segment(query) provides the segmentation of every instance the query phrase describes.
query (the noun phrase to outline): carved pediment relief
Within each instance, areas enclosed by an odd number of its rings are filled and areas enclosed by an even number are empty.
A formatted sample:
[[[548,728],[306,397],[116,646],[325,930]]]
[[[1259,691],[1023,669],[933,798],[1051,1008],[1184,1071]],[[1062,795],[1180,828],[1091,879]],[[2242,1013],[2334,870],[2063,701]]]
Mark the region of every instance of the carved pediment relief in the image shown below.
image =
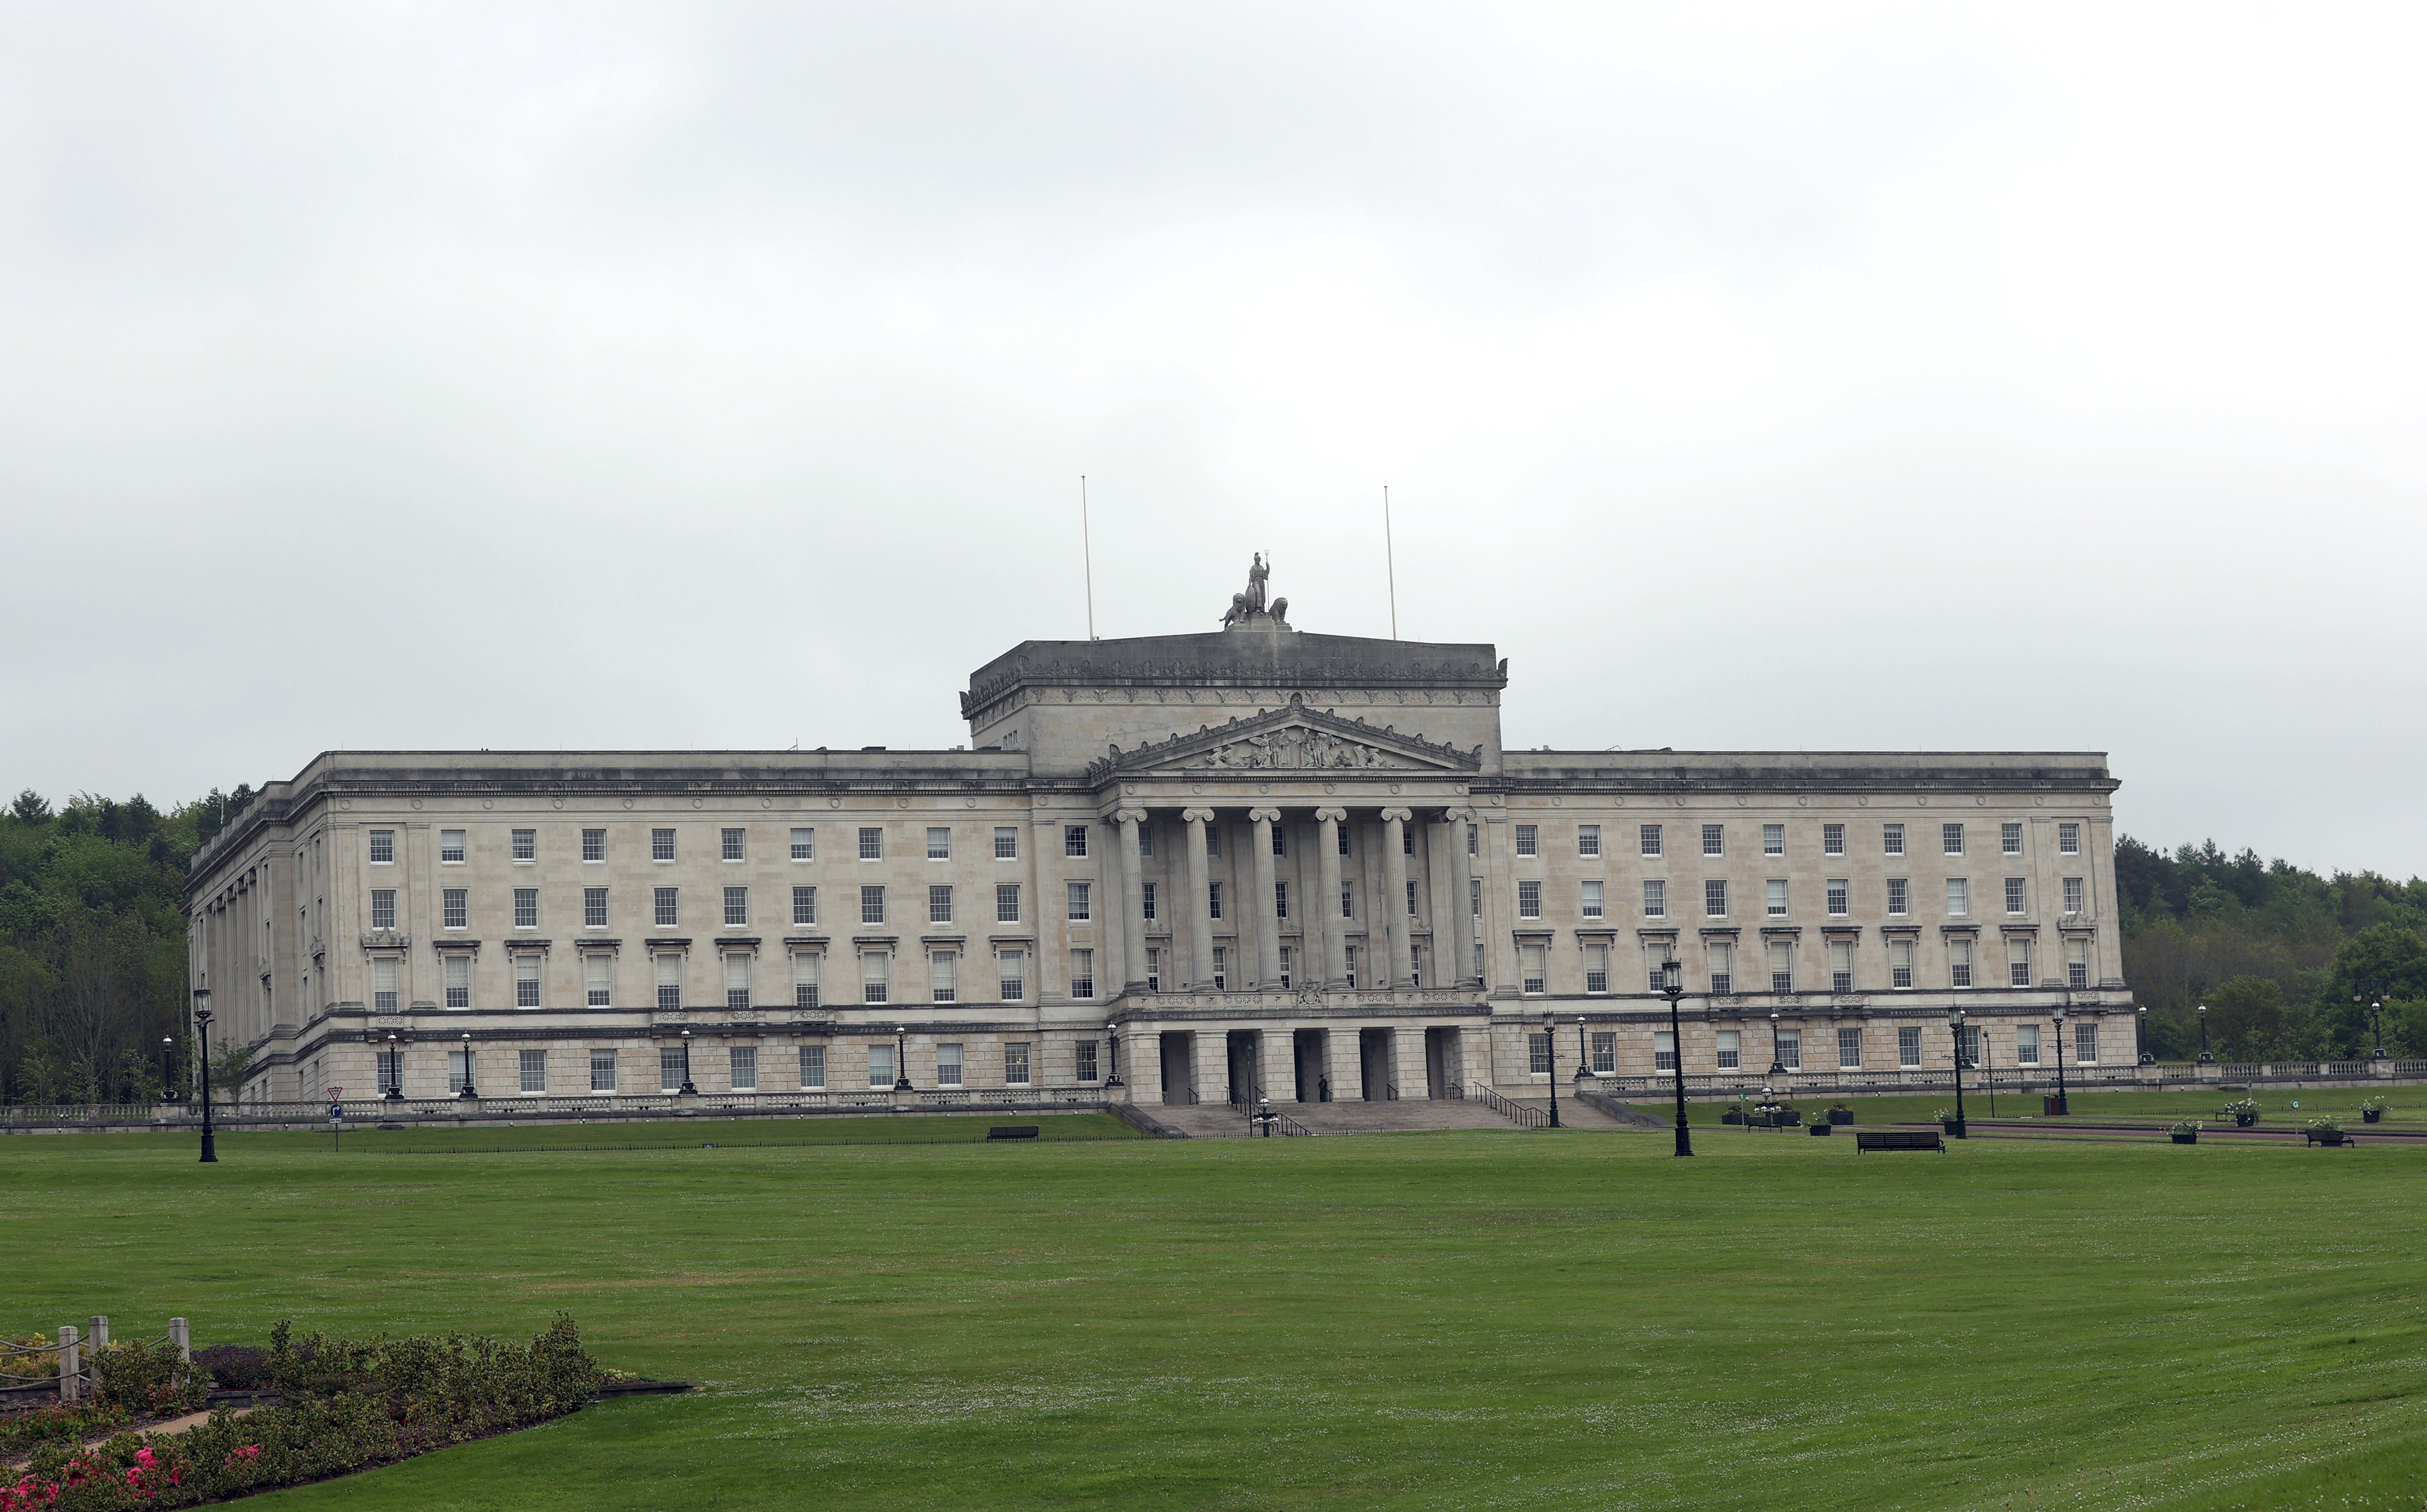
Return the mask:
[[[1126,752],[1116,745],[1087,769],[1090,781],[1100,781],[1116,772],[1148,773],[1219,770],[1306,771],[1380,770],[1470,772],[1480,768],[1481,746],[1470,751],[1358,720],[1348,720],[1306,707],[1295,694],[1288,708],[1231,720]]]

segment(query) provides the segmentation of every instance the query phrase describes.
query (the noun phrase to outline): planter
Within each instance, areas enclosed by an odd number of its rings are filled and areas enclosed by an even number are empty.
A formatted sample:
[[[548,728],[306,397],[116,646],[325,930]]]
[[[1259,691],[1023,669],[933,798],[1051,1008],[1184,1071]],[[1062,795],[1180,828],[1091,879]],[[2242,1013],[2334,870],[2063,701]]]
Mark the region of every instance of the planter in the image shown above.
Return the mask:
[[[1829,1110],[1828,1114],[1829,1124],[1851,1126],[1855,1121],[1855,1114],[1850,1110]]]
[[[1816,1136],[1828,1136],[1833,1132],[1833,1123],[1822,1123],[1808,1126],[1810,1134]]]
[[[1947,1134],[1957,1134],[1964,1130],[1965,1125],[1963,1120],[1948,1119],[1942,1121],[1943,1131]]]
[[[2370,1124],[2375,1124],[2382,1121],[2384,1110],[2362,1110],[2363,1122]]]
[[[1745,1119],[1732,1110],[1722,1114],[1720,1119],[1721,1125],[1739,1125],[1744,1123]]]
[[[2315,1140],[2322,1146],[2338,1146],[2345,1143],[2345,1134],[2339,1130],[2319,1130],[2312,1133]]]
[[[2196,1143],[2198,1137],[2196,1132],[2189,1133],[2171,1133],[2170,1137],[2173,1143],[2178,1145],[2191,1145]]]
[[[2237,1127],[2241,1128],[2247,1128],[2254,1127],[2258,1121],[2256,1115],[2250,1114],[2236,1114],[2234,1120]]]

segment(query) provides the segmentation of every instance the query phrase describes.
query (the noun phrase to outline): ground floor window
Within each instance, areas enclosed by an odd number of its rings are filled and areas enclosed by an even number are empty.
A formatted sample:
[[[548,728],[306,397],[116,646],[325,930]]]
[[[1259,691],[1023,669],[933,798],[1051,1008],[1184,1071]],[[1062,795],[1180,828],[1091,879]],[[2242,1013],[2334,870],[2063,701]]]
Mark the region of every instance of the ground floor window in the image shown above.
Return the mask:
[[[1898,1064],[1900,1068],[1909,1069],[1920,1068],[1922,1062],[1922,1031],[1917,1027],[1898,1027]]]
[[[518,1052],[519,1090],[527,1094],[539,1094],[546,1092],[546,1051],[527,1049]]]
[[[1591,1034],[1591,1068],[1596,1074],[1612,1075],[1616,1073],[1615,1045],[1617,1036],[1614,1032],[1597,1032]]]
[[[798,1048],[799,1078],[802,1090],[823,1091],[826,1086],[826,1057],[825,1047],[819,1045],[805,1045]]]
[[[1549,1075],[1553,1069],[1551,1035],[1544,1032],[1528,1032],[1527,1039],[1530,1074]]]
[[[2040,1064],[2041,1056],[2040,1032],[2039,1025],[2019,1025],[2016,1030],[2016,1061],[2018,1065],[2035,1066]]]
[[[1670,1030],[1654,1031],[1654,1069],[1664,1071],[1672,1071],[1678,1069],[1678,1061],[1675,1036]]]
[[[872,1088],[891,1088],[895,1083],[895,1047],[889,1044],[877,1044],[867,1047],[868,1084]]]
[[[449,1066],[448,1088],[450,1094],[461,1094],[471,1082],[471,1052],[467,1049],[449,1050]]]
[[[1092,1039],[1083,1039],[1075,1043],[1075,1077],[1080,1081],[1094,1081],[1099,1080],[1099,1042]]]
[[[757,1087],[757,1050],[755,1047],[734,1047],[729,1049],[729,1085],[733,1091],[755,1091]]]
[[[1964,1067],[1977,1067],[1980,1063],[1980,1028],[1967,1025],[1961,1028],[1958,1033],[1958,1052]]]
[[[1004,1045],[1004,1079],[1006,1086],[1025,1086],[1031,1083],[1031,1045],[1023,1042],[1011,1042]]]
[[[1716,1067],[1720,1070],[1732,1070],[1740,1068],[1741,1032],[1735,1030],[1721,1030],[1716,1033]]]
[[[937,1063],[936,1082],[940,1087],[957,1087],[963,1084],[964,1076],[963,1047],[959,1044],[938,1044],[937,1048]]]
[[[1800,1056],[1800,1031],[1781,1031],[1777,1032],[1775,1055],[1781,1067],[1790,1071],[1801,1070]]]
[[[684,1051],[678,1047],[660,1047],[660,1089],[665,1092],[677,1092],[684,1082]]]
[[[401,1091],[401,1050],[383,1050],[377,1052],[377,1072],[378,1089],[383,1094]]]
[[[594,1049],[589,1052],[590,1075],[590,1087],[593,1092],[612,1094],[617,1091],[616,1051],[611,1049]]]
[[[1862,1032],[1858,1029],[1840,1029],[1837,1033],[1839,1069],[1860,1069],[1863,1064],[1862,1055]]]
[[[2098,1026],[2094,1023],[2079,1023],[2075,1026],[2077,1060],[2085,1065],[2096,1064],[2098,1058]]]

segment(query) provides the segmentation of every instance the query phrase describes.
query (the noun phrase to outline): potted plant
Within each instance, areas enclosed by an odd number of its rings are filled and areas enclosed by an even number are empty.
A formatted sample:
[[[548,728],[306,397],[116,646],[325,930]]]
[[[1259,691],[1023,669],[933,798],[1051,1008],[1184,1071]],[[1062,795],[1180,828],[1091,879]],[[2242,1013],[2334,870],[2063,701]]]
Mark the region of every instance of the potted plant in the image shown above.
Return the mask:
[[[1829,1122],[1835,1125],[1852,1125],[1855,1121],[1854,1112],[1841,1100],[1832,1104],[1827,1113]]]
[[[1953,1110],[1942,1107],[1933,1111],[1930,1116],[1932,1120],[1941,1124],[1944,1130],[1950,1133],[1955,1132],[1958,1127],[1958,1120]]]
[[[2326,1146],[2339,1146],[2345,1142],[2345,1136],[2339,1122],[2331,1117],[2320,1117],[2309,1121],[2308,1127],[2317,1143]]]
[[[2199,1121],[2187,1119],[2175,1124],[2170,1130],[2172,1142],[2178,1145],[2195,1144],[2202,1125]]]
[[[2388,1106],[2387,1099],[2380,1096],[2364,1099],[2359,1105],[2364,1123],[2380,1124]]]
[[[1835,1120],[1832,1113],[1815,1112],[1811,1116],[1811,1121],[1808,1126],[1809,1132],[1815,1136],[1827,1136],[1832,1134]]]
[[[2223,1115],[2230,1117],[2237,1127],[2247,1128],[2256,1125],[2258,1121],[2260,1111],[2258,1104],[2253,1099],[2245,1097],[2228,1103],[2223,1111]]]

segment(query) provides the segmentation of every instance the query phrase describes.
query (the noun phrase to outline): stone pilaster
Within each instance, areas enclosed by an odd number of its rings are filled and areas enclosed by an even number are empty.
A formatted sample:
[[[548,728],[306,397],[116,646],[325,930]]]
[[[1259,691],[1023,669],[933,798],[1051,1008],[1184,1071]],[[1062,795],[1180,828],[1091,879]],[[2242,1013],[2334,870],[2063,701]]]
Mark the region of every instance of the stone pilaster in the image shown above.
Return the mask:
[[[1205,825],[1214,818],[1214,810],[1203,808],[1183,809],[1189,895],[1185,911],[1191,929],[1191,969],[1188,984],[1193,990],[1212,990],[1214,977],[1213,955],[1213,923],[1210,911],[1210,871]]]
[[[1482,984],[1474,965],[1475,923],[1472,900],[1474,869],[1466,846],[1466,833],[1474,817],[1472,808],[1444,809],[1442,817],[1449,859],[1450,898],[1445,908],[1435,909],[1435,950],[1448,956],[1438,964],[1442,983],[1462,986]]]
[[[1142,993],[1145,989],[1146,935],[1143,871],[1138,827],[1147,816],[1143,809],[1118,808],[1114,816],[1119,830],[1125,932],[1119,978],[1125,993]]]
[[[1314,920],[1320,924],[1322,947],[1322,983],[1328,987],[1344,987],[1346,972],[1344,935],[1340,911],[1341,870],[1338,854],[1340,825],[1347,818],[1344,808],[1326,807],[1314,810],[1318,828],[1317,850],[1318,884],[1322,896],[1314,901]]]
[[[1383,897],[1377,910],[1384,935],[1386,956],[1376,975],[1377,984],[1394,987],[1411,986],[1409,926],[1409,913],[1407,905],[1406,825],[1412,814],[1406,807],[1387,807],[1381,810]]]
[[[1271,991],[1279,984],[1279,921],[1276,905],[1276,871],[1272,851],[1272,824],[1279,819],[1279,810],[1268,806],[1250,809],[1252,863],[1251,868],[1253,895],[1244,915],[1254,921],[1256,958],[1255,986]]]

